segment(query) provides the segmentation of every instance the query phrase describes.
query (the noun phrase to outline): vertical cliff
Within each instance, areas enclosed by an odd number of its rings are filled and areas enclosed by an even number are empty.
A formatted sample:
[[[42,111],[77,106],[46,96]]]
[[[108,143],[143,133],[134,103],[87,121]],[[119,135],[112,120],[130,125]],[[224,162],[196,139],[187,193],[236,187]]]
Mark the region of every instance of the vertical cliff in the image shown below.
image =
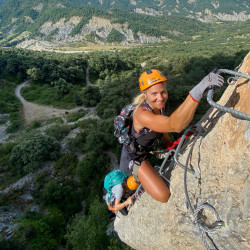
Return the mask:
[[[178,160],[185,165],[188,157],[188,167],[194,169],[196,176],[187,172],[187,189],[191,204],[195,208],[204,203],[208,203],[214,207],[224,222],[224,226],[209,235],[219,249],[250,249],[250,240],[248,219],[249,213],[249,175],[250,155],[249,151],[250,143],[250,122],[242,119],[236,119],[230,114],[211,108],[205,115],[200,122],[203,128],[202,134],[195,138],[190,137],[190,143],[185,147],[182,155]],[[138,249],[205,249],[204,245],[200,237],[199,231],[194,222],[194,218],[187,205],[184,189],[184,170],[175,164],[171,177],[171,196],[167,204],[162,204],[154,200],[145,192],[130,210],[129,215],[125,217],[119,213],[115,221],[115,229],[122,241],[133,248]],[[233,85],[228,86],[218,104],[250,114],[250,84],[248,80],[241,78]],[[245,58],[239,71],[250,75],[250,52]],[[204,221],[210,226],[217,219],[210,209],[204,209],[203,214],[208,218]],[[204,235],[206,242],[210,243],[209,239]]]

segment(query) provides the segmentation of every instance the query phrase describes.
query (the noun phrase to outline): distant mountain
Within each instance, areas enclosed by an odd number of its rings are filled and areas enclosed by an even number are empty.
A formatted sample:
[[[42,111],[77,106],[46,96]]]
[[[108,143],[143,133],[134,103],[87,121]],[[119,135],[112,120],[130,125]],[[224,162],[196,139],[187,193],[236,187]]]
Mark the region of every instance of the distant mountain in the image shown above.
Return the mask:
[[[249,0],[180,0],[182,1],[174,0],[131,0],[67,0],[75,6],[85,7],[87,6],[91,6],[100,8],[104,10],[112,9],[116,8],[128,11],[133,11],[138,13],[142,13],[152,15],[178,15],[195,18],[200,20],[207,21],[223,20],[232,21],[240,21],[250,19],[250,4]]]
[[[216,11],[216,15],[233,19],[236,17],[243,19],[250,19],[249,8],[247,1],[215,1],[197,1],[193,0],[185,1],[175,1],[171,0],[153,1],[116,0],[112,1],[108,0],[94,0],[90,1],[80,0],[0,0],[2,4],[0,10],[0,46],[15,46],[25,48],[60,46],[64,46],[73,42],[81,42],[83,46],[90,43],[99,44],[124,44],[122,45],[162,42],[169,41],[190,41],[193,37],[205,32],[209,33],[212,25],[189,17],[194,17],[208,19],[213,19]],[[224,14],[220,14],[219,10],[224,10]]]

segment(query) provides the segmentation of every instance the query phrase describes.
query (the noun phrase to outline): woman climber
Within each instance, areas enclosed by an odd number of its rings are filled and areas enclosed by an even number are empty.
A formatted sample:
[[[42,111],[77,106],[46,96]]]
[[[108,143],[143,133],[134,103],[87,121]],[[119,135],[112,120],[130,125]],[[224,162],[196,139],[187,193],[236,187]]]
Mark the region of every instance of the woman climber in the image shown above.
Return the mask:
[[[133,194],[135,189],[137,189],[138,185],[134,179],[133,176],[128,177],[125,173],[119,170],[113,170],[113,171],[106,175],[105,179],[104,180],[104,193],[103,198],[108,206],[109,211],[113,212],[114,213],[118,211],[119,211],[124,215],[128,215],[127,206],[133,203],[133,199],[131,195]]]
[[[215,73],[211,73],[202,79],[202,81],[193,88],[183,103],[168,117],[163,114],[166,102],[168,98],[168,93],[166,87],[167,78],[159,71],[154,68],[143,73],[139,79],[139,85],[141,92],[135,99],[133,103],[136,107],[133,112],[133,120],[131,132],[132,137],[134,136],[133,144],[123,145],[121,156],[119,169],[124,172],[129,174],[128,169],[133,170],[133,176],[140,182],[147,193],[156,200],[164,203],[167,202],[170,196],[170,192],[166,184],[149,162],[149,153],[158,139],[163,137],[166,143],[167,144],[172,143],[168,135],[169,132],[175,132],[179,133],[184,129],[185,129],[192,119],[205,90],[209,88],[218,87],[222,87],[224,82],[223,77]],[[145,129],[147,129],[148,133],[144,133]]]

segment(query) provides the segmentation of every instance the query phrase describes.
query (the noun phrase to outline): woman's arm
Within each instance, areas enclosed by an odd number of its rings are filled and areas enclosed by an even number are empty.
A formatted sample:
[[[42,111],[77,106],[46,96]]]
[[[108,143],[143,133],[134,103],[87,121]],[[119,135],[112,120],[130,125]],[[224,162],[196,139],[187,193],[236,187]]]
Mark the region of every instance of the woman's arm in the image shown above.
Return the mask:
[[[142,108],[138,108],[134,116],[134,126],[137,131],[142,128],[145,127],[157,132],[176,132],[180,133],[190,122],[191,121],[198,106],[198,102],[193,101],[193,99],[189,96],[188,96],[185,101],[181,104],[173,114],[169,117],[161,115],[157,115],[152,112],[145,110]]]
[[[128,205],[132,204],[133,202],[132,196],[131,198],[130,196],[127,200],[121,203],[120,200],[116,199],[115,198],[115,202],[114,206],[112,206],[108,205],[109,210],[115,212],[116,212],[122,209]]]

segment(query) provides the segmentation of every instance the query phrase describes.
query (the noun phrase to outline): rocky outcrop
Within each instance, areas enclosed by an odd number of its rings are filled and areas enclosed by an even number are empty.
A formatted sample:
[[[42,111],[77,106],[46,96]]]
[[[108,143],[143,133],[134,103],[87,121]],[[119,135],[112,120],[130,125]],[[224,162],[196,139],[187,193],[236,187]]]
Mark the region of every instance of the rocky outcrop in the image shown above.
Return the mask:
[[[143,10],[140,8],[136,8],[135,7],[134,12],[142,14],[153,15],[153,16],[158,15],[162,15],[162,13],[158,11],[154,10],[156,9],[150,8],[145,8],[145,10]]]
[[[163,36],[159,37],[151,36],[146,35],[140,32],[137,33],[135,38],[131,29],[129,29],[127,24],[112,23],[111,20],[103,18],[93,16],[85,26],[81,30],[77,35],[71,36],[70,34],[73,28],[81,21],[81,17],[75,16],[66,21],[65,17],[61,19],[57,22],[53,23],[49,21],[43,24],[40,29],[40,36],[33,39],[27,39],[17,45],[16,47],[21,48],[36,49],[48,47],[53,47],[64,46],[71,42],[78,41],[83,41],[88,43],[87,36],[92,33],[99,39],[95,39],[95,43],[101,44],[105,44],[106,40],[112,29],[119,31],[122,36],[122,42],[119,43],[122,45],[131,45],[141,43],[152,43],[164,41],[168,41],[169,39]],[[45,40],[50,36],[51,36],[49,40]],[[14,29],[8,32],[14,32]]]
[[[212,13],[211,10],[206,9],[204,13],[198,13],[196,14],[196,18],[201,21],[207,22],[222,21],[245,21],[250,19],[250,14],[248,14],[245,12],[241,12],[239,13],[233,12],[233,14],[221,13],[222,12],[216,13]]]
[[[105,41],[112,29],[115,29],[119,31],[122,35],[123,39],[123,43],[130,42],[135,42],[135,41],[132,30],[128,29],[128,25],[126,24],[120,25],[122,24],[117,23],[113,23],[109,20],[104,18],[96,17],[92,17],[87,25],[86,24],[82,30],[81,34],[84,38],[88,34],[92,32],[96,34],[100,41]]]
[[[189,0],[186,2],[190,5],[185,5],[184,9],[182,2],[177,0],[176,3],[168,1],[159,1],[156,3],[147,6],[149,7],[140,8],[136,6],[141,3],[138,1],[130,0],[130,4],[134,6],[134,12],[150,15],[163,15],[165,14],[170,15],[174,15],[182,13],[182,15],[192,18],[198,19],[203,22],[228,21],[245,21],[250,19],[249,8],[249,4],[246,2],[242,3],[245,9],[244,11],[232,11],[234,13],[229,12],[225,13],[225,12],[218,12],[218,9],[222,6],[228,4],[222,1],[211,1],[206,3],[206,9],[204,9],[204,3],[201,1],[193,0]],[[157,9],[161,10],[159,11],[153,8],[154,4],[158,5]],[[239,7],[237,3],[234,7],[232,5],[232,10],[234,10],[237,5]]]
[[[80,22],[81,18],[82,17],[76,16],[72,16],[67,22],[65,18],[60,19],[58,22],[54,23],[53,23],[50,21],[47,22],[42,25],[40,29],[40,33],[45,37],[55,30],[57,30],[53,36],[53,39],[58,40],[62,40],[67,38],[74,27]]]
[[[218,249],[250,249],[250,240],[248,223],[249,209],[249,168],[250,156],[249,152],[250,144],[250,122],[245,120],[235,118],[230,114],[211,108],[205,115],[200,123],[204,129],[199,137],[189,139],[189,144],[185,147],[182,155],[179,160],[184,166],[188,158],[188,167],[193,169],[197,175],[187,174],[187,189],[191,204],[195,208],[204,203],[208,203],[215,208],[225,225],[210,235]],[[185,249],[196,250],[205,249],[197,228],[194,224],[194,218],[187,206],[184,188],[184,170],[176,165],[171,174],[171,197],[165,205],[153,200],[146,192],[141,197],[130,210],[129,214],[125,217],[119,214],[115,221],[115,230],[122,241],[135,249]],[[228,86],[218,104],[250,114],[249,100],[250,96],[250,84],[246,79],[240,78],[235,85]],[[246,57],[240,69],[244,73],[250,75],[250,52]],[[203,214],[208,218],[204,221],[210,226],[217,219],[209,209],[204,209]],[[205,241],[210,242],[205,236]]]

